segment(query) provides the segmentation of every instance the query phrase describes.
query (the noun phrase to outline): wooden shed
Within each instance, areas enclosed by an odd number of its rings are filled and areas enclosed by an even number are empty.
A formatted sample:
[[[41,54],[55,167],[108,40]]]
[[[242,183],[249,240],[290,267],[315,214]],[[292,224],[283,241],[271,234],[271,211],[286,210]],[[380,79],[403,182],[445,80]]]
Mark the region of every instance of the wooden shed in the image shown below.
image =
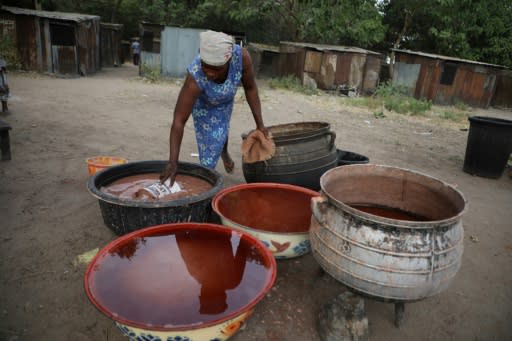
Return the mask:
[[[281,72],[282,68],[281,64],[281,55],[279,46],[273,45],[264,44],[256,43],[250,43],[246,46],[250,54],[253,66],[255,76],[260,78],[265,77],[280,77],[286,74]]]
[[[495,93],[492,99],[491,104],[492,106],[497,107],[512,108],[512,70],[506,69],[508,70],[501,70],[497,73],[496,84],[496,88]]]
[[[395,61],[393,75],[393,84],[403,85],[408,88],[411,95],[418,99],[431,100],[434,104],[445,105],[451,105],[462,102],[475,107],[488,108],[496,91],[497,77],[506,67],[492,64],[446,56],[406,50],[393,49],[395,53]]]
[[[326,90],[339,89],[351,89],[360,94],[370,94],[374,92],[378,86],[382,55],[376,52],[354,47],[306,43],[288,42],[280,42],[281,63],[281,67],[286,69],[281,71],[287,74],[294,74],[301,80],[304,85],[308,85]]]
[[[164,29],[165,29],[165,25],[157,24],[147,22],[143,22],[139,24],[139,31],[141,38],[141,50],[152,53],[160,53],[161,35]]]
[[[105,23],[101,22],[100,25],[100,40],[101,62],[101,67],[106,67],[119,66],[124,62],[122,48],[122,41],[123,25],[121,24]]]
[[[2,6],[0,10],[0,24],[12,24],[13,29],[9,31],[15,41],[22,64],[25,69],[29,70],[59,74],[75,74],[86,75],[100,70],[100,16],[59,12],[41,11],[14,7]]]

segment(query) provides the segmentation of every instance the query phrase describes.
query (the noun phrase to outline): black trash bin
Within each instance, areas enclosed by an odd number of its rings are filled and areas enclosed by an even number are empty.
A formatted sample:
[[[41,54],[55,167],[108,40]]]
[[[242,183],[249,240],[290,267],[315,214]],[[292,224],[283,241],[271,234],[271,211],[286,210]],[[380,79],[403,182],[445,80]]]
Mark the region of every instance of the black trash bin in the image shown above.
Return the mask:
[[[502,175],[512,150],[512,121],[498,118],[477,116],[469,117],[470,125],[463,168],[464,171],[470,174],[490,178],[498,178]]]

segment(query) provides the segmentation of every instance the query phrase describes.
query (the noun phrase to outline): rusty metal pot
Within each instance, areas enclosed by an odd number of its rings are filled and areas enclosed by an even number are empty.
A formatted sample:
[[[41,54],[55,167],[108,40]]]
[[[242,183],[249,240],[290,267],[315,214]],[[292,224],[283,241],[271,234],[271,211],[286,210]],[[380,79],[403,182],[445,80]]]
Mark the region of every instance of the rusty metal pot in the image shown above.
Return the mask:
[[[447,289],[460,268],[463,249],[463,228],[461,219],[466,207],[464,195],[452,186],[432,177],[405,169],[368,164],[337,167],[328,171],[320,179],[322,195],[312,199],[312,214],[310,237],[313,255],[324,270],[339,281],[358,292],[379,299],[403,302],[423,299]],[[392,217],[395,213],[404,215],[400,218]],[[392,213],[387,216],[378,210]]]

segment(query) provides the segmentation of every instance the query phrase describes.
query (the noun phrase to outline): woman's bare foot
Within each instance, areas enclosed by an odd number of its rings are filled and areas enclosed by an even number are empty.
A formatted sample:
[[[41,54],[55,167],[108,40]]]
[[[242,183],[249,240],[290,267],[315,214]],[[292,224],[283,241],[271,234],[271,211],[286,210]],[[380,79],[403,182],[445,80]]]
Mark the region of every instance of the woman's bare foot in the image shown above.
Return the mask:
[[[231,158],[228,152],[222,152],[221,156],[224,166],[225,169],[228,174],[230,174],[233,172],[235,164],[233,160]]]

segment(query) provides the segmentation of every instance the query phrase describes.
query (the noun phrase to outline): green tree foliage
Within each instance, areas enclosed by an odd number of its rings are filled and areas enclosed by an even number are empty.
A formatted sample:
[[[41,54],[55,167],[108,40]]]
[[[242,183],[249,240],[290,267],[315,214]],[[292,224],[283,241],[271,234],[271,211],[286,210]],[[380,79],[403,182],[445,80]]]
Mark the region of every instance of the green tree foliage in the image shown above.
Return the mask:
[[[378,50],[385,52],[391,47],[405,48],[504,65],[512,67],[512,1],[508,0],[307,0],[86,0],[41,0],[43,9],[94,14],[101,16],[103,21],[123,24],[126,38],[138,35],[139,23],[143,21],[174,26],[205,28],[246,33],[251,42],[276,43],[283,40],[301,41],[317,43],[349,45]],[[5,5],[33,8],[34,0],[2,0]]]
[[[512,67],[512,12],[512,2],[508,0],[434,0],[430,1],[412,0],[384,0],[381,5],[381,9],[384,15],[384,22],[388,27],[388,34],[386,41],[390,42],[398,38],[400,47],[416,50],[504,65]],[[405,26],[407,31],[400,37],[400,32]],[[410,20],[409,25],[406,20]]]
[[[345,1],[317,1],[311,1],[311,7],[307,8],[302,14],[303,19],[299,28],[300,39],[306,41],[331,44],[336,44],[357,46],[365,48],[369,48],[380,42],[384,39],[385,31],[381,18],[376,6],[375,1],[359,0]]]

